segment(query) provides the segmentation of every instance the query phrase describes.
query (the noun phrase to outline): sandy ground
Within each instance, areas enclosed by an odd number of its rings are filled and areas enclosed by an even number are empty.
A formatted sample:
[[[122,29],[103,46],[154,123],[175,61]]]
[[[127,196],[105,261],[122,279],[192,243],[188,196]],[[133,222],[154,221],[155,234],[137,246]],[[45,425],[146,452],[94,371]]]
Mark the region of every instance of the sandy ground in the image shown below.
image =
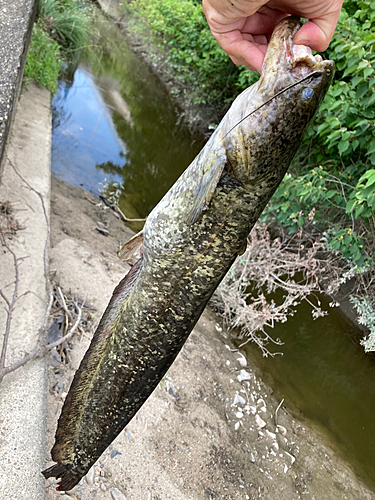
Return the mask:
[[[375,494],[367,490],[317,433],[307,423],[294,418],[283,403],[275,416],[279,402],[272,395],[272,389],[264,384],[253,366],[247,365],[241,354],[230,350],[228,333],[223,330],[213,312],[207,308],[193,332],[166,376],[136,416],[106,451],[84,480],[65,498],[131,500],[167,500],[240,499],[295,500],[305,498],[320,500],[342,500],[375,499]],[[64,291],[83,298],[96,307],[94,321],[98,322],[115,285],[130,268],[116,256],[117,249],[131,234],[108,208],[89,193],[53,177],[51,201],[51,274]],[[74,373],[89,343],[89,339],[82,335],[74,337],[69,352],[69,363],[49,367],[49,395],[47,433],[47,448],[51,449],[58,417]],[[46,481],[47,500],[65,497],[55,491],[53,480]],[[107,237],[96,230],[97,225],[110,231]],[[48,456],[46,465],[52,464]]]

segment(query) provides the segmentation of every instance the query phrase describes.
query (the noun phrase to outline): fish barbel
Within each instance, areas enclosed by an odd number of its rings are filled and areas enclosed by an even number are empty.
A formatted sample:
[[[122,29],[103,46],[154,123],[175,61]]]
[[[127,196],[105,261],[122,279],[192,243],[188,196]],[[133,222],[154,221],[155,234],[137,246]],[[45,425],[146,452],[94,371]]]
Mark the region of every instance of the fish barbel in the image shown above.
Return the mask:
[[[282,179],[301,142],[302,136],[328,89],[334,70],[334,63],[315,56],[305,47],[293,45],[292,38],[302,24],[297,17],[289,17],[278,24],[273,33],[258,82],[238,96],[207,144],[147,218],[143,231],[131,239],[121,251],[123,258],[138,253],[140,258],[116,288],[72,383],[60,416],[52,456],[56,464],[42,472],[44,476],[61,478],[58,490],[69,490],[76,485],[149,397],[176,357],[216,288],[246,243],[247,236]]]

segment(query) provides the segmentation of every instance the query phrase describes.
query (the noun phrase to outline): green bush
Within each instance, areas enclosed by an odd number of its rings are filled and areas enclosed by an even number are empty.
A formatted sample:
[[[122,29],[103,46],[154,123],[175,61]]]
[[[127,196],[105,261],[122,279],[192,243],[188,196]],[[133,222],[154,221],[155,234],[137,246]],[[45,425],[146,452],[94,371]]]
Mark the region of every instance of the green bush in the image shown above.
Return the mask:
[[[356,161],[375,166],[375,133],[374,129],[375,113],[375,54],[373,47],[375,40],[375,2],[359,2],[357,11],[351,17],[344,9],[341,14],[336,32],[327,52],[327,56],[335,61],[337,68],[334,84],[330,88],[317,117],[318,126],[317,130],[316,153],[318,163],[324,157],[336,158],[351,163]]]
[[[70,64],[78,59],[89,45],[91,20],[89,8],[85,2],[78,0],[39,0],[37,14],[38,19],[33,28],[29,49],[25,65],[25,77],[33,78],[41,85],[46,87],[52,94],[56,91],[58,76],[64,62]]]
[[[138,18],[136,24],[146,23],[156,42],[168,55],[167,61],[175,78],[184,89],[184,92],[190,94],[196,104],[209,103],[224,107],[232,101],[234,96],[245,87],[259,79],[257,73],[250,72],[244,67],[238,68],[231,61],[228,56],[219,46],[210,33],[201,5],[190,0],[135,0],[125,7]]]
[[[315,232],[326,235],[327,249],[338,251],[358,267],[367,266],[374,258],[375,224],[375,117],[375,53],[372,48],[375,41],[375,2],[345,2],[334,37],[325,55],[336,62],[337,68],[334,81],[307,135],[305,145],[286,178],[275,194],[263,217],[264,221],[275,220],[291,233],[295,232],[307,222],[312,224]],[[330,231],[324,231],[330,225]]]
[[[31,78],[35,79],[38,84],[45,87],[54,95],[57,88],[57,82],[59,73],[61,68],[62,60],[60,55],[59,46],[57,42],[51,39],[45,30],[45,26],[42,21],[38,21],[33,28],[28,52],[26,60],[24,73],[25,77]]]

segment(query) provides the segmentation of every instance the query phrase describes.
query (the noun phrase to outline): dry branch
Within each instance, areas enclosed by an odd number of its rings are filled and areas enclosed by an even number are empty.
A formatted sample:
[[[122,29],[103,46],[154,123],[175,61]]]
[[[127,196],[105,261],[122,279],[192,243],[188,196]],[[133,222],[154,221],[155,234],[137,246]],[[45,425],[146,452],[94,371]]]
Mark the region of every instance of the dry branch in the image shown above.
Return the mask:
[[[50,226],[47,212],[42,194],[34,189],[23,177],[18,171],[12,161],[8,158],[10,164],[17,175],[27,187],[39,197],[41,203],[46,225],[46,229],[47,233],[43,252],[44,274],[48,296],[48,302],[44,317],[43,323],[40,328],[36,345],[32,351],[19,360],[7,366],[5,364],[7,350],[12,320],[12,316],[16,303],[24,294],[18,296],[19,282],[19,260],[14,252],[9,246],[3,234],[0,230],[0,240],[2,245],[12,254],[15,277],[15,279],[12,297],[9,299],[1,289],[0,294],[6,305],[7,318],[4,335],[0,359],[0,384],[4,376],[16,370],[31,360],[44,355],[54,348],[69,340],[77,329],[81,320],[83,304],[80,308],[77,301],[75,305],[77,316],[75,322],[66,334],[61,338],[55,342],[48,344],[42,341],[45,338],[51,310],[54,298],[53,289],[48,273],[47,253],[50,235]],[[60,290],[60,299],[62,298],[63,308],[72,322],[72,317],[66,305],[65,300]]]
[[[277,322],[285,323],[289,317],[294,315],[296,306],[304,299],[311,305],[314,319],[327,313],[320,308],[319,300],[316,305],[308,297],[317,292],[324,292],[321,283],[329,277],[330,283],[330,292],[339,287],[339,273],[333,256],[322,258],[321,245],[317,242],[302,243],[298,235],[280,237],[272,239],[267,226],[256,225],[249,236],[247,250],[242,256],[238,257],[211,300],[211,304],[218,310],[227,325],[233,328],[239,329],[239,338],[248,337],[246,342],[253,341],[257,343],[265,356],[271,354],[267,346],[271,343],[278,345],[283,343],[278,339],[273,339],[267,331],[267,327],[272,329]]]

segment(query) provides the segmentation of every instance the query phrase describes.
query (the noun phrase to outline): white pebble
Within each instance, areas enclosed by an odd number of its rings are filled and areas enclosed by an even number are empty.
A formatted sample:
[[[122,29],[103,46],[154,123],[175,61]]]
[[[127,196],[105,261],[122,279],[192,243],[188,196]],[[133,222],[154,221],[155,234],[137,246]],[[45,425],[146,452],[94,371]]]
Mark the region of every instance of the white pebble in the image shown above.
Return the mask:
[[[112,488],[110,492],[113,500],[126,500],[126,498],[120,490],[116,488]]]
[[[287,433],[287,431],[285,427],[281,425],[277,425],[277,429],[280,434],[285,437],[286,437]]]
[[[241,357],[239,358],[237,358],[238,363],[239,362],[242,367],[246,367],[247,366],[247,362],[245,356],[243,356],[240,352]]]
[[[239,429],[240,425],[239,421],[238,423],[237,421],[235,425],[235,430],[237,431]]]
[[[94,481],[95,472],[94,467],[91,467],[91,468],[85,477],[86,482],[90,485],[93,485]]]
[[[270,437],[275,440],[276,438],[276,434],[271,432],[268,430],[266,430],[266,432],[268,435]]]
[[[255,420],[258,427],[262,428],[266,426],[266,423],[258,414],[255,416]]]
[[[296,460],[294,456],[289,453],[285,451],[285,455],[289,457],[287,458],[289,458],[291,463],[290,465],[293,465],[295,461]]]
[[[251,413],[255,415],[257,410],[255,406],[250,406],[249,409]]]
[[[238,381],[241,382],[244,380],[250,380],[251,378],[250,374],[244,370],[241,370],[239,375],[237,377]]]
[[[243,397],[238,394],[236,394],[234,398],[234,402],[233,403],[234,405],[238,404],[245,405],[246,401]]]
[[[272,448],[276,451],[280,450],[279,449],[279,446],[277,442],[276,441],[272,444]]]
[[[243,417],[243,413],[240,411],[236,413],[236,417],[238,418],[242,418]]]

